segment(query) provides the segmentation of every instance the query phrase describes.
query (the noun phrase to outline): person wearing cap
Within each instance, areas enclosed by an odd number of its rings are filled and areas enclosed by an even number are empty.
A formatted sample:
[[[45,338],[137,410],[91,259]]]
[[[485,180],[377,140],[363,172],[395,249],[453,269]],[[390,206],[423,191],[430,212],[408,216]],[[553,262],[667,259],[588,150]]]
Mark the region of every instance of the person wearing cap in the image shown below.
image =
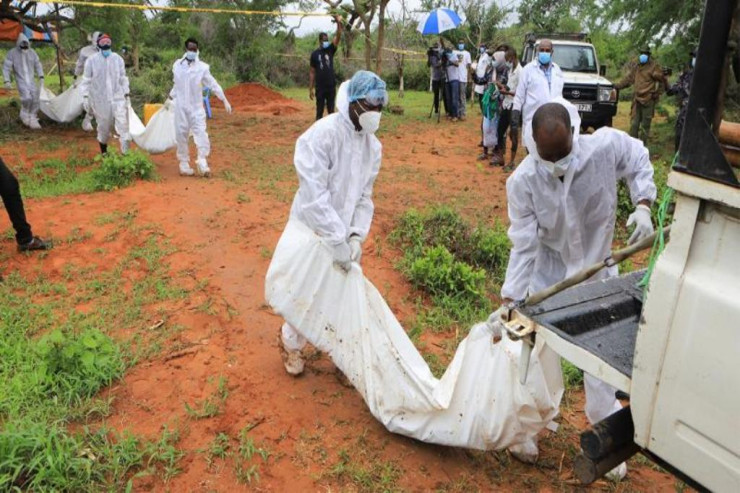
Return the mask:
[[[651,124],[656,104],[666,85],[665,76],[661,67],[652,57],[650,48],[646,47],[640,50],[637,63],[632,63],[626,76],[614,85],[616,89],[620,90],[634,85],[634,93],[631,114],[630,136],[641,139],[646,146],[649,138]]]
[[[199,45],[197,40],[189,37],[185,42],[186,53],[175,62],[172,69],[173,73],[173,87],[165,104],[169,109],[174,101],[175,111],[175,132],[177,147],[177,158],[179,162],[179,171],[181,176],[193,176],[195,171],[190,167],[189,146],[189,136],[192,134],[197,150],[196,166],[200,175],[204,177],[209,177],[211,173],[207,160],[210,153],[210,141],[206,129],[206,123],[207,119],[202,97],[203,89],[209,89],[216,97],[222,101],[227,112],[232,114],[232,109],[221,86],[211,74],[209,65],[199,59]]]
[[[86,61],[91,57],[98,53],[97,41],[101,34],[98,30],[91,34],[90,38],[91,44],[89,44],[80,49],[74,72],[75,84],[79,84],[78,77],[83,76]],[[93,130],[92,122],[93,116],[91,112],[86,112],[83,120],[82,127],[84,131],[89,132]]]
[[[97,138],[102,154],[106,154],[108,141],[113,127],[119,136],[121,152],[125,154],[128,150],[131,138],[129,131],[128,117],[129,97],[129,81],[126,73],[123,59],[117,54],[112,51],[112,38],[107,34],[101,34],[97,41],[99,52],[89,58],[85,63],[80,91],[83,97],[83,110],[88,113],[92,112],[97,122]]]
[[[11,74],[14,76],[21,101],[20,117],[23,124],[32,129],[40,129],[38,114],[40,103],[40,92],[44,82],[44,71],[37,53],[30,46],[29,39],[22,33],[17,37],[16,47],[8,51],[3,67],[4,84],[6,89],[12,89],[11,80]],[[37,86],[34,75],[39,81]]]
[[[677,97],[679,109],[676,119],[675,130],[675,149],[677,152],[680,146],[681,137],[686,118],[688,106],[688,102],[694,73],[694,69],[696,58],[696,53],[694,49],[689,52],[690,58],[684,70],[681,74],[678,79],[673,85],[669,85],[666,80],[666,94]]]
[[[353,262],[359,263],[362,255],[362,245],[368,235],[374,212],[372,196],[373,186],[381,165],[382,145],[375,135],[381,120],[381,111],[388,103],[388,95],[385,82],[372,72],[361,70],[339,88],[337,99],[337,112],[317,121],[297,140],[294,158],[299,184],[290,213],[291,220],[299,221],[321,237],[332,253],[335,267],[347,273]],[[306,343],[299,327],[293,327],[286,322],[279,331],[278,344],[286,371],[295,377],[303,372],[305,361],[301,352]]]

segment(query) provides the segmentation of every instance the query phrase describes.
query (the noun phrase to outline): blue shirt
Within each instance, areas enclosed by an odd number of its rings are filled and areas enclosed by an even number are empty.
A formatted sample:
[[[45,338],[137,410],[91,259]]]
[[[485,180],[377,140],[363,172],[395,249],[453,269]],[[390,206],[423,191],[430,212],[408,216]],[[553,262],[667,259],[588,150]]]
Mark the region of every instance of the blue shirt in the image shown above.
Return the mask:
[[[548,81],[548,85],[551,90],[552,69],[552,63],[547,64],[546,66],[542,64],[538,61],[539,67],[542,70]]]

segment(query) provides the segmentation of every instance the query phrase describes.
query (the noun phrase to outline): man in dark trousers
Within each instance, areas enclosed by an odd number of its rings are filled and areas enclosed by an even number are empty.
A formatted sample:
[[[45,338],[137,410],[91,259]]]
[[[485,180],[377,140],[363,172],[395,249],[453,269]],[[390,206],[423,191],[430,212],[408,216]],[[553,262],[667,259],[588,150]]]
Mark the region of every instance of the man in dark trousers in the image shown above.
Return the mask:
[[[1,157],[0,160],[0,194],[13,227],[16,233],[16,239],[19,252],[38,250],[48,250],[51,246],[50,242],[45,241],[38,237],[33,235],[30,225],[27,223],[18,181],[5,164]]]
[[[319,48],[312,52],[310,59],[310,83],[309,96],[311,100],[316,99],[316,121],[322,118],[325,106],[326,106],[328,115],[334,112],[336,89],[336,79],[333,61],[341,36],[343,20],[341,16],[336,16],[337,31],[331,43],[326,32],[319,35]]]

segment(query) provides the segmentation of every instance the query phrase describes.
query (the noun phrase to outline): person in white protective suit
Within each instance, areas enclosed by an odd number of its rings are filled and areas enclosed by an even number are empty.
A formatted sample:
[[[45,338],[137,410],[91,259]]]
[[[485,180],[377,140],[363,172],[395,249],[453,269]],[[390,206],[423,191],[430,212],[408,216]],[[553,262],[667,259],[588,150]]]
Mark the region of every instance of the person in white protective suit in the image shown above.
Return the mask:
[[[375,135],[380,123],[382,107],[388,104],[386,85],[374,72],[358,71],[351,79],[340,86],[337,101],[337,112],[317,121],[298,139],[295,150],[294,163],[299,179],[299,187],[291,208],[291,218],[301,221],[326,241],[333,251],[334,265],[347,272],[353,262],[361,262],[362,244],[368,235],[374,212],[372,197],[373,186],[381,165],[382,145]],[[301,352],[307,341],[293,326],[284,323],[279,336],[279,347],[287,373],[296,376],[303,372],[305,362]]]
[[[83,98],[83,110],[88,113],[92,112],[97,122],[97,137],[102,155],[107,153],[107,146],[113,125],[119,137],[121,153],[127,153],[131,138],[129,131],[128,113],[129,101],[129,81],[126,73],[123,59],[117,54],[112,51],[112,41],[109,35],[103,34],[98,37],[97,43],[99,51],[85,62],[82,82],[80,88]]]
[[[209,65],[199,60],[198,55],[198,41],[190,37],[185,43],[186,52],[184,56],[176,61],[173,66],[173,76],[174,84],[166,104],[168,108],[174,103],[175,107],[175,128],[180,176],[193,176],[194,172],[189,163],[189,136],[191,132],[197,149],[196,164],[199,174],[205,177],[210,176],[211,171],[208,165],[207,159],[210,153],[210,143],[206,128],[206,114],[203,101],[203,89],[207,88],[224,103],[227,113],[232,113],[232,108],[219,84],[211,74]]]
[[[552,59],[554,51],[552,41],[543,39],[539,44],[537,56],[522,69],[513,103],[511,125],[512,132],[518,132],[520,121],[523,126],[523,140],[526,146],[531,134],[531,123],[534,113],[541,105],[562,97],[564,82],[564,77],[561,69]],[[528,148],[529,152],[533,151]]]
[[[30,43],[27,37],[22,33],[17,37],[16,47],[8,52],[3,65],[3,72],[5,88],[9,90],[12,89],[11,80],[11,73],[15,78],[21,102],[21,108],[20,117],[23,124],[33,129],[41,129],[38,119],[38,113],[40,105],[40,92],[44,82],[44,74],[42,65],[36,52],[30,48]],[[37,86],[35,79],[36,75],[39,81]]]
[[[77,79],[83,75],[86,61],[90,58],[98,53],[99,51],[97,44],[98,39],[101,33],[98,30],[92,33],[90,38],[91,44],[84,47],[79,51],[74,73],[75,80],[75,84],[81,83],[81,78],[78,82]],[[92,122],[93,118],[92,112],[86,112],[83,120],[82,127],[84,131],[89,132],[93,130]]]
[[[504,304],[525,299],[527,295],[548,287],[595,263],[601,262],[610,255],[616,218],[618,181],[623,179],[628,184],[632,201],[636,208],[629,218],[626,226],[636,226],[628,242],[633,243],[653,233],[650,206],[657,196],[648,149],[638,140],[621,131],[604,127],[591,135],[579,136],[577,131],[580,121],[576,108],[562,98],[539,107],[532,118],[533,132],[529,143],[530,153],[507,180],[508,213],[510,221],[508,233],[512,246],[505,280],[501,292]],[[622,408],[615,396],[616,389],[586,373],[584,379],[586,397],[585,413],[590,423],[595,424]],[[538,455],[537,443],[533,440],[509,448],[513,455],[524,462],[534,462]],[[503,330],[500,310],[491,315],[489,322],[498,333]],[[627,473],[624,462],[608,474],[611,479],[621,479]],[[616,265],[595,275],[592,280],[615,276],[618,272]]]

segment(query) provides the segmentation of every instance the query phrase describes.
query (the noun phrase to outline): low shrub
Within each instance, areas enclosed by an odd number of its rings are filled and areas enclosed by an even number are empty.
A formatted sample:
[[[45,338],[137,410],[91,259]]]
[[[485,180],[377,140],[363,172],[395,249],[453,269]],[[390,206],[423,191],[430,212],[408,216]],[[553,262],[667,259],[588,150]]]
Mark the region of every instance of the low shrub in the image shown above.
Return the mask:
[[[155,166],[146,153],[137,150],[122,154],[109,150],[107,154],[98,156],[94,159],[96,163],[100,163],[99,167],[92,171],[92,175],[96,190],[103,190],[108,191],[124,187],[130,184],[137,178],[146,180],[153,179],[155,175]]]

